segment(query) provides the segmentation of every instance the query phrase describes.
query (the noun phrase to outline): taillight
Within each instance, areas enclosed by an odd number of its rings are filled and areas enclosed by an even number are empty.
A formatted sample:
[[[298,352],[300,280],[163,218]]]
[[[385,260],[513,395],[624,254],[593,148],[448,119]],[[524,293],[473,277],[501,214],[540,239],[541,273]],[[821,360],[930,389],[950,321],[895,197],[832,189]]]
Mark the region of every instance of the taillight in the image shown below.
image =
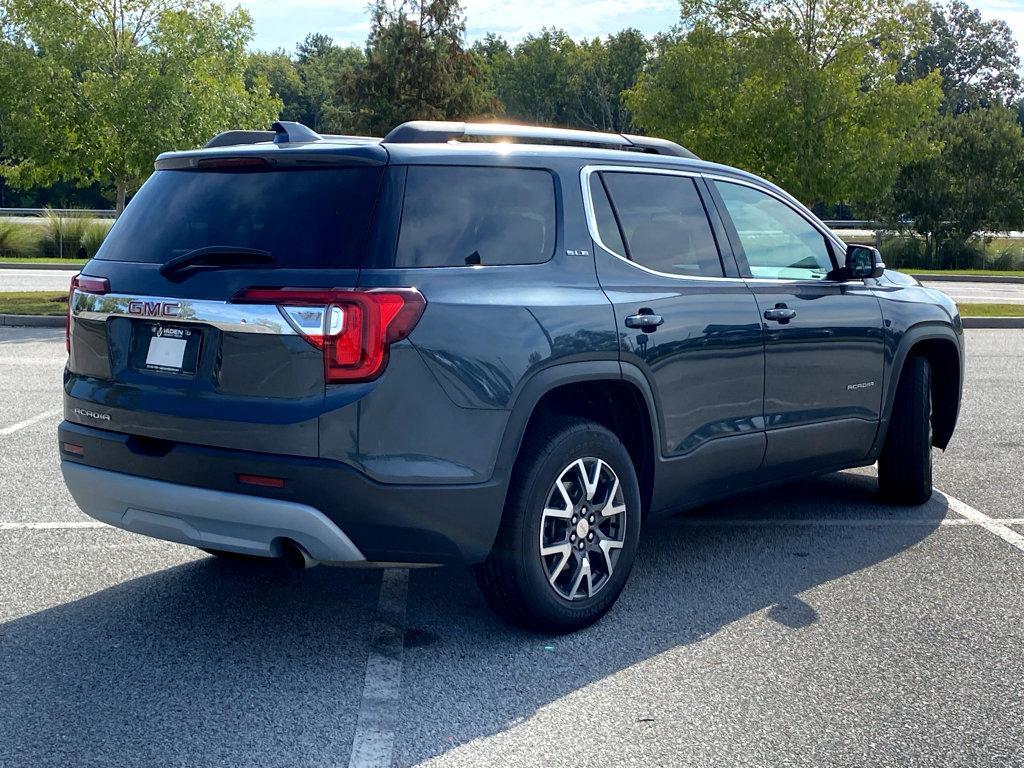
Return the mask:
[[[409,335],[422,315],[427,301],[413,288],[333,289],[274,288],[253,287],[242,290],[231,300],[236,303],[275,304],[296,331],[315,347],[323,351],[326,383],[368,381],[377,378],[387,365],[389,346]]]
[[[72,277],[69,289],[68,300],[68,308],[66,318],[66,349],[70,354],[70,327],[72,308],[75,290],[85,293],[103,295],[109,293],[110,287],[108,279],[86,276],[79,273]]]

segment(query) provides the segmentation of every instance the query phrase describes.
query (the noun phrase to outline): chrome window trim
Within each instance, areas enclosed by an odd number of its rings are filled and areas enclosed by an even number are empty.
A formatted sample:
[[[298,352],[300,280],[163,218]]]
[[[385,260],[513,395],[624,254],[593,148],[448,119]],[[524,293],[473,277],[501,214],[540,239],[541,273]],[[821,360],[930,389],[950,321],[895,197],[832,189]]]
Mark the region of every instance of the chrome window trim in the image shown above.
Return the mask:
[[[759,184],[725,175],[672,169],[634,166],[622,164],[608,165],[585,165],[580,171],[581,189],[588,229],[595,244],[608,253],[637,269],[650,274],[679,280],[708,281],[718,282],[723,281],[765,284],[787,285],[802,284],[817,286],[826,285],[843,285],[841,281],[793,278],[717,277],[681,275],[654,270],[631,260],[610,248],[601,240],[590,190],[590,178],[594,173],[609,172],[645,173],[689,177],[740,184],[758,190],[778,200],[803,218],[841,251],[845,250],[846,245],[808,210],[801,205],[797,206],[780,194]]]
[[[71,314],[74,319],[105,321],[111,318],[120,317],[175,324],[204,324],[227,332],[283,335],[298,335],[275,305],[235,304],[222,301],[149,296],[129,294],[91,294],[75,290],[71,299]],[[180,309],[178,315],[146,314],[128,311],[130,305],[137,302],[150,305],[176,304]]]

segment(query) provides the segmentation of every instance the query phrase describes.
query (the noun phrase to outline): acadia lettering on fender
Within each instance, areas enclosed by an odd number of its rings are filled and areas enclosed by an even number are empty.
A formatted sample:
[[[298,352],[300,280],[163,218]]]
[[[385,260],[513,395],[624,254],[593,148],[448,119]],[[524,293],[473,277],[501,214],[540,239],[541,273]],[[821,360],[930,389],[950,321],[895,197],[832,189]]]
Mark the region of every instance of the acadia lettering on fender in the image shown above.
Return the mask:
[[[876,386],[874,381],[869,382],[856,383],[847,385],[847,389],[851,391],[869,388]]]

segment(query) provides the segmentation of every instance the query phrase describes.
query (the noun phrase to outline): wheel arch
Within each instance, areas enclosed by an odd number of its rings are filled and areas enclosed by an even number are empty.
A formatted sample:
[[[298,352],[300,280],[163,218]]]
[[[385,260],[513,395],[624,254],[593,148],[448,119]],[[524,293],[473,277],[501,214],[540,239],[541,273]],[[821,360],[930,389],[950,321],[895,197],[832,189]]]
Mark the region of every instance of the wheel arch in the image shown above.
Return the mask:
[[[618,436],[633,459],[639,482],[644,514],[650,509],[659,443],[658,413],[651,389],[645,377],[632,366],[621,366],[617,360],[554,365],[534,375],[521,389],[513,405],[499,451],[496,467],[507,477],[511,476],[523,442],[531,427],[547,414],[569,415],[593,420],[605,426]]]
[[[948,446],[957,422],[960,407],[964,375],[962,339],[950,326],[931,325],[914,327],[903,334],[893,358],[884,396],[883,411],[884,415],[874,449],[878,453],[884,443],[897,390],[904,366],[907,360],[914,356],[922,356],[928,360],[931,370],[931,388],[933,415],[933,446],[944,450]]]

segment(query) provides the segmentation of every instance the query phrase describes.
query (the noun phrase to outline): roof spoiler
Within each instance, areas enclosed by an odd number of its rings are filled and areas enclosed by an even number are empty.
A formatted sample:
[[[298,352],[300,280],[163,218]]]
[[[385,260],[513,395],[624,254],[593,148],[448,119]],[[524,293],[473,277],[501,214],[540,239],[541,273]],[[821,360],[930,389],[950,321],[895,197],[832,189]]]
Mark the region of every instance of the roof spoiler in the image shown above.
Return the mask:
[[[580,130],[496,123],[476,123],[433,121],[411,121],[399,125],[384,137],[383,143],[441,143],[457,141],[469,137],[510,138],[525,143],[549,143],[644,152],[654,154],[692,159],[697,159],[696,155],[682,146],[664,139]]]

